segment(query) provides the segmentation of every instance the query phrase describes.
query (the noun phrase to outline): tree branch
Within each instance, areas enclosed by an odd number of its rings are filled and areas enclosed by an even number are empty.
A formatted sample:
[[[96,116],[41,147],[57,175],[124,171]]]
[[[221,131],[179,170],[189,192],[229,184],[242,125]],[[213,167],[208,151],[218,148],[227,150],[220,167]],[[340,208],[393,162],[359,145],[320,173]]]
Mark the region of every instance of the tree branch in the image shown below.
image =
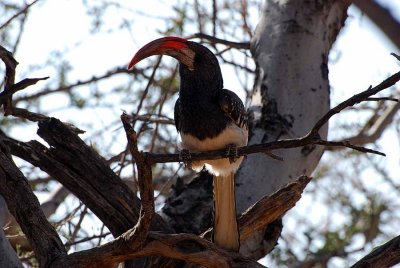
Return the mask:
[[[400,35],[398,34],[398,30],[400,27],[400,22],[393,16],[391,11],[380,4],[374,0],[347,0],[348,2],[352,2],[364,13],[378,26],[397,47],[400,48]]]
[[[0,26],[0,30],[7,26],[10,22],[20,15],[27,12],[28,9],[37,2],[38,2],[38,0],[34,0],[32,3],[24,5],[26,6],[24,7],[19,11],[11,17]]]
[[[5,115],[12,115],[14,109],[12,103],[12,98],[14,93],[36,83],[41,80],[45,80],[49,77],[37,78],[28,78],[21,81],[15,84],[15,70],[18,64],[18,63],[13,56],[12,53],[5,49],[4,47],[0,46],[0,58],[4,63],[6,68],[5,77],[4,90],[0,94],[0,107],[3,106]]]
[[[250,49],[250,42],[238,42],[230,41],[218,38],[214,36],[208,35],[204,33],[196,33],[196,34],[186,37],[188,39],[192,39],[196,38],[205,39],[213,43],[216,43],[225,45],[229,47],[240,49],[246,49],[246,50]]]
[[[12,53],[5,49],[4,47],[0,46],[0,59],[4,62],[6,69],[5,75],[4,92],[7,92],[8,88],[14,84],[15,82],[15,69],[18,64],[18,63],[13,56]],[[9,97],[1,102],[0,103],[0,107],[4,105],[4,110],[6,115],[11,111],[12,107],[12,101],[11,96],[7,96]]]
[[[100,157],[93,149],[88,146],[68,127],[58,120],[53,118],[50,118],[39,123],[39,134],[44,140],[48,142],[51,147],[50,150],[35,140],[27,143],[17,141],[8,137],[3,133],[0,132],[0,136],[11,150],[11,153],[38,167],[61,183],[91,209],[110,230],[114,236],[118,236],[130,228],[137,222],[139,217],[140,201],[126,186],[116,174],[105,164],[105,160]],[[158,215],[154,220],[153,226],[154,230],[160,230],[171,231],[168,227]],[[104,189],[107,189],[107,194],[104,193]]]
[[[247,210],[238,218],[238,222],[240,235],[240,240],[244,241],[249,238],[256,232],[265,228],[269,224],[282,217],[286,212],[292,208],[301,197],[303,191],[312,178],[303,175],[295,181],[291,182],[271,195],[263,197],[262,199],[257,202]],[[211,228],[201,235],[202,237],[211,238],[212,229]]]
[[[365,127],[356,135],[352,137],[345,138],[343,141],[346,141],[351,144],[362,145],[368,144],[373,142],[380,138],[382,134],[386,128],[392,121],[395,115],[400,108],[400,103],[399,102],[395,103],[392,103],[385,109],[381,115],[377,115],[377,111],[372,117],[372,118],[368,120]],[[329,146],[326,147],[327,150],[336,150],[341,148],[337,146],[335,147]]]
[[[130,259],[155,255],[188,261],[192,263],[206,267],[220,268],[237,267],[255,267],[259,268],[264,266],[251,259],[244,257],[237,253],[224,251],[216,246],[212,243],[195,235],[189,234],[181,234],[171,235],[154,232],[150,232],[142,248],[138,251],[134,251],[125,245],[131,242],[125,239],[125,234],[108,243],[92,249],[78,252],[69,255],[53,264],[53,267],[83,267],[87,268],[104,267],[106,268],[111,267],[120,262]]]
[[[400,79],[400,71],[386,79],[378,85],[374,87],[371,87],[364,91],[349,98],[330,110],[319,120],[317,122],[308,134],[300,138],[294,139],[279,140],[262,144],[256,144],[238,148],[238,156],[244,156],[250,154],[263,152],[285,148],[294,148],[309,145],[340,146],[347,147],[362,152],[379,154],[384,156],[385,154],[374,150],[351,144],[347,142],[324,141],[319,137],[318,133],[322,126],[328,122],[332,116],[339,113],[345,109],[363,101],[367,101],[368,98],[375,94],[396,84]],[[221,158],[226,157],[226,149],[202,152],[191,153],[191,161],[220,159]],[[148,153],[148,157],[152,163],[182,162],[180,154],[162,154]]]
[[[376,248],[370,253],[354,264],[351,268],[375,267],[386,268],[392,267],[394,265],[400,262],[400,236],[398,236],[384,244]]]
[[[129,248],[136,250],[144,245],[143,244],[147,237],[153,219],[155,215],[153,186],[152,185],[152,168],[150,164],[143,153],[139,152],[137,145],[137,134],[129,124],[129,117],[125,112],[121,116],[121,120],[123,124],[126,134],[130,151],[132,155],[133,164],[136,162],[138,173],[138,181],[141,200],[140,216],[136,225],[131,232],[127,232],[125,239],[131,243],[128,244]]]

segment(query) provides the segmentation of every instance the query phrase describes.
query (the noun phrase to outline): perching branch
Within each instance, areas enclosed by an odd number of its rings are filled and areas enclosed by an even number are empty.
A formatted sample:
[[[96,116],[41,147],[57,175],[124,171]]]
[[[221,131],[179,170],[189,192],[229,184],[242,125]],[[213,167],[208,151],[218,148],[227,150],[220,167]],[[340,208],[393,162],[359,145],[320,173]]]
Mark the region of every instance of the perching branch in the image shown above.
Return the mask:
[[[332,116],[339,113],[345,109],[363,101],[368,101],[368,98],[383,90],[392,86],[400,80],[400,71],[385,80],[378,85],[370,88],[360,93],[355,95],[339,104],[330,110],[317,122],[309,133],[301,138],[281,140],[260,144],[251,145],[238,148],[238,156],[243,156],[254,153],[267,152],[277,149],[288,148],[294,148],[309,145],[339,146],[346,147],[362,152],[368,153],[372,153],[384,156],[386,155],[381,152],[360,146],[357,146],[345,141],[340,142],[336,141],[327,141],[323,140],[319,137],[318,133],[322,126],[326,124]],[[191,161],[205,160],[207,159],[212,160],[227,157],[225,149],[202,152],[191,153]],[[182,160],[180,154],[162,154],[148,153],[149,160],[153,163],[181,162]]]

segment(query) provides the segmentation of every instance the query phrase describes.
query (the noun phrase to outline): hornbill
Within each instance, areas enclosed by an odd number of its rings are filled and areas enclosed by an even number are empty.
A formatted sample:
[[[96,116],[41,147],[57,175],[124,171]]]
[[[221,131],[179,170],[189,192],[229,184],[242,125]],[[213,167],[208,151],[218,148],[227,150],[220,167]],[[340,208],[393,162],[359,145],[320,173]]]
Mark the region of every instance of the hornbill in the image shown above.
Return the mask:
[[[131,60],[128,69],[132,69],[134,65],[143,59],[153,55],[169,55],[179,61],[180,86],[179,97],[176,102],[174,112],[174,117],[176,128],[181,137],[181,149],[194,152],[214,150],[227,148],[227,158],[191,162],[191,167],[198,172],[204,167],[213,174],[214,196],[214,221],[213,240],[219,246],[227,250],[238,251],[239,247],[239,237],[236,216],[236,209],[234,189],[234,174],[244,157],[235,158],[236,147],[248,145],[248,122],[244,105],[238,96],[233,92],[223,88],[223,79],[218,61],[214,54],[203,45],[177,37],[164,37],[153,41],[142,47]]]

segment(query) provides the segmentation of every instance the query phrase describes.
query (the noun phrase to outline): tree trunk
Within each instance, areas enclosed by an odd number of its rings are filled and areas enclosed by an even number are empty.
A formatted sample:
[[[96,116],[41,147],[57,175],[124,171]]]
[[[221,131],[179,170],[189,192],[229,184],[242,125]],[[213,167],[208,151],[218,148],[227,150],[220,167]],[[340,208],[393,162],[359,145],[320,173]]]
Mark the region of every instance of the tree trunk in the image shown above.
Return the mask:
[[[251,42],[251,49],[258,68],[250,110],[254,119],[248,144],[258,144],[283,139],[301,137],[308,133],[316,122],[330,109],[328,70],[328,53],[346,19],[348,5],[341,1],[303,1],[295,0],[289,1],[267,0],[254,36]],[[318,164],[323,152],[323,147],[318,146],[309,148],[286,149],[273,152],[282,157],[285,161],[279,161],[263,154],[252,154],[246,158],[236,176],[238,212],[242,212],[264,195],[269,195],[284,185],[303,174],[310,175]],[[251,252],[260,247],[260,241],[251,246],[242,245],[242,250]],[[319,133],[323,139],[327,137],[328,126],[326,124]]]
[[[249,144],[255,144],[284,139],[304,136],[313,126],[329,109],[328,53],[331,47],[344,23],[346,16],[347,5],[340,1],[277,1],[267,0],[262,15],[251,44],[251,49],[258,67],[258,71],[252,100],[251,111],[254,118]],[[312,148],[286,149],[274,152],[278,155],[283,157],[285,161],[277,161],[266,155],[260,154],[249,155],[237,175],[237,187],[238,209],[242,211],[262,197],[275,191],[285,184],[303,174],[309,175],[317,165],[323,152],[323,146]],[[327,138],[327,124],[320,132],[321,137]]]

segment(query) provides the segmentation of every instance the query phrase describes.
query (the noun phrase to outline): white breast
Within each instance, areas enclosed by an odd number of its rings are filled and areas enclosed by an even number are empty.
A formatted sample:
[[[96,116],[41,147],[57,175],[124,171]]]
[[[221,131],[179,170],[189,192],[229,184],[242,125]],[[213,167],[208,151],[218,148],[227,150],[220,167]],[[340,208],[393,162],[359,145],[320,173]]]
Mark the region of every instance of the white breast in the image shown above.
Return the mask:
[[[213,138],[208,138],[201,140],[189,134],[181,133],[181,140],[182,138],[181,148],[186,149],[192,152],[196,152],[214,150],[222,149],[226,148],[229,144],[233,144],[239,147],[246,146],[248,139],[248,129],[241,128],[234,124],[231,124],[221,133],[217,136]],[[215,160],[211,160],[197,161],[192,163],[192,168],[197,171],[199,171],[205,166],[210,173],[220,176],[226,175],[237,170],[240,164],[244,157],[239,157],[235,162],[231,164],[227,158]]]

